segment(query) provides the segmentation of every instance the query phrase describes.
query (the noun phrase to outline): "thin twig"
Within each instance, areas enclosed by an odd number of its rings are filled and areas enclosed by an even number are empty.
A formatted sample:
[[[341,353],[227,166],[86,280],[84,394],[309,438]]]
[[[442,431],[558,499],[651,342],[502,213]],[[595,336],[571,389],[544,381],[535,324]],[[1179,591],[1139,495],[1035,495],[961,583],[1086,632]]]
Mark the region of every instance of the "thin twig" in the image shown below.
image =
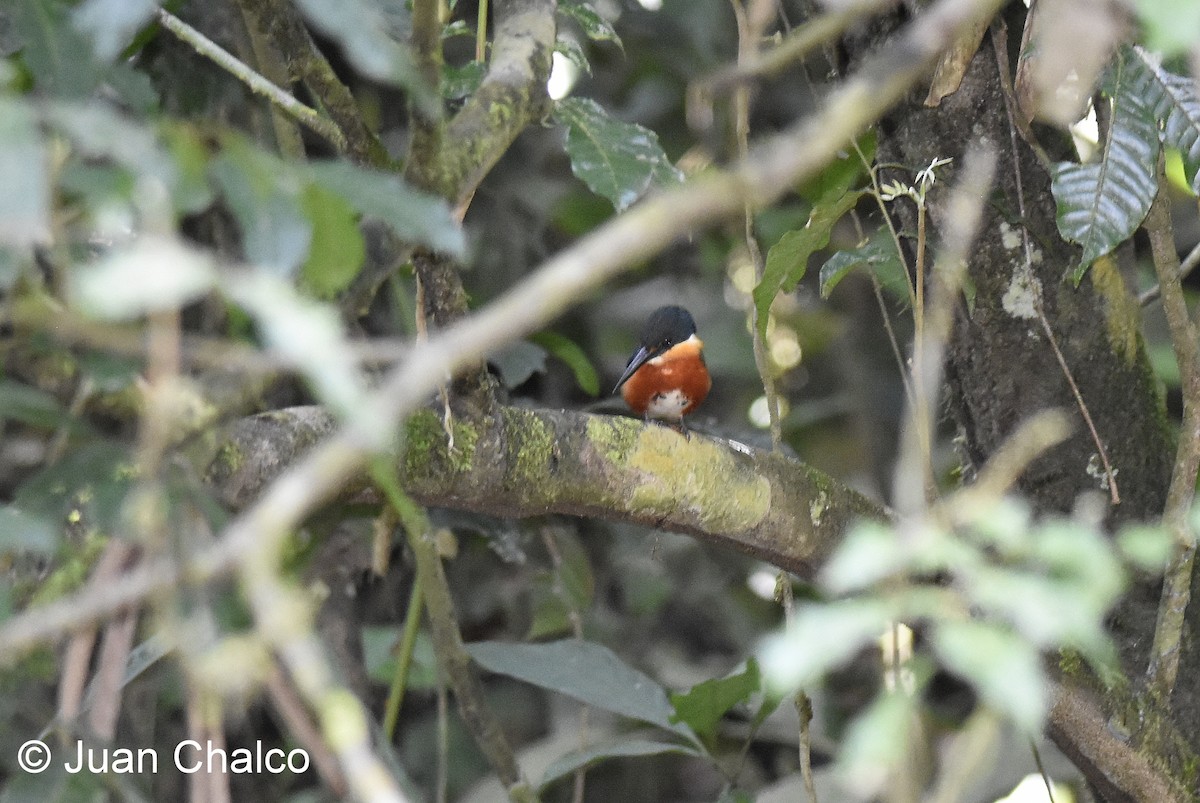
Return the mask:
[[[335,757],[326,744],[310,715],[278,666],[273,663],[267,676],[265,686],[270,701],[286,727],[288,732],[309,754],[317,771],[333,796],[343,799],[350,791],[344,775]]]
[[[301,103],[289,94],[269,81],[198,31],[161,7],[157,12],[160,23],[201,55],[206,57],[241,81],[253,92],[265,98],[311,130],[326,139],[339,151],[345,151],[347,144],[343,132],[333,121]]]
[[[1115,472],[1110,461],[1105,447],[1076,382],[1055,337],[1043,308],[1040,296],[1035,299],[1034,307],[1039,323],[1058,362],[1094,444],[1104,467],[1106,483],[1110,494],[1110,500],[1113,505],[1120,505],[1120,497]]]
[[[401,639],[396,651],[396,666],[386,702],[382,728],[386,738],[390,741],[394,739],[394,735],[405,693],[409,668],[410,668],[417,635],[419,631],[424,602],[421,574],[414,576]],[[388,510],[394,510],[389,505]]]
[[[1160,189],[1143,224],[1149,236],[1155,268],[1162,291],[1163,304],[1181,377],[1183,408],[1179,439],[1162,521],[1174,537],[1176,548],[1166,572],[1146,676],[1146,688],[1162,704],[1167,704],[1175,687],[1181,655],[1185,616],[1190,600],[1196,545],[1187,520],[1195,498],[1196,480],[1200,465],[1200,334],[1190,316],[1183,294],[1178,260],[1170,218],[1169,199],[1165,190]]]
[[[745,60],[739,58],[736,64],[718,71],[702,81],[701,85],[710,94],[728,87],[745,84],[757,78],[773,76],[828,42],[835,41],[855,22],[888,4],[891,0],[865,0],[815,18],[794,29],[776,46],[760,54],[756,53]]]
[[[390,439],[390,428],[380,424],[400,420],[428,398],[447,374],[478,362],[487,353],[546,324],[577,300],[612,277],[665,248],[681,234],[740,213],[748,196],[759,207],[767,204],[829,163],[852,137],[900,99],[961,28],[995,12],[1004,1],[942,0],[922,13],[902,37],[828,96],[823,112],[762,143],[728,170],[712,170],[642,203],[600,227],[542,265],[524,281],[476,313],[439,332],[413,350],[402,364],[393,368],[363,405],[360,415],[280,474],[249,508],[230,521],[216,546],[196,553],[183,568],[169,561],[151,561],[124,576],[122,583],[85,591],[54,603],[10,617],[0,625],[0,660],[8,661],[29,648],[186,580],[199,583],[230,572],[261,539],[288,532],[361,470],[373,449]]]
[[[370,473],[372,480],[394,509],[406,532],[415,561],[439,666],[445,674],[454,690],[460,713],[471,734],[513,800],[534,799],[533,790],[522,775],[514,754],[494,713],[488,705],[461,636],[450,591],[427,516],[402,490],[395,469],[382,458],[377,458],[371,464]]]
[[[755,362],[763,388],[767,406],[772,448],[779,450],[782,438],[780,402],[775,380],[771,372],[770,358],[763,334],[766,328],[766,321],[759,321],[760,314],[769,317],[770,311],[760,312],[758,304],[752,304],[749,309]],[[761,31],[753,28],[742,0],[730,0],[735,15],[738,40],[737,63],[740,65],[754,59]],[[751,97],[749,87],[743,85],[736,88],[733,95],[737,149],[739,158],[745,158],[749,151],[749,117]],[[765,268],[762,254],[754,229],[754,209],[748,200],[743,209],[743,243],[754,270],[756,281],[762,283]]]
[[[1186,278],[1200,263],[1200,244],[1196,244],[1182,262],[1177,273],[1180,280]],[[1160,297],[1162,289],[1161,284],[1156,284],[1138,296],[1138,301],[1141,306],[1146,306],[1152,303]]]

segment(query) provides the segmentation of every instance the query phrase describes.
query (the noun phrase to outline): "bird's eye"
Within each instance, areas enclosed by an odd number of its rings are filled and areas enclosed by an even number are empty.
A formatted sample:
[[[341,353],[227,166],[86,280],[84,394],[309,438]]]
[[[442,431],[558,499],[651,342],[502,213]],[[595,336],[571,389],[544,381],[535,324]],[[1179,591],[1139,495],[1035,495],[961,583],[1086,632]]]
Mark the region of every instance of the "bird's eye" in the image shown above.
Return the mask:
[[[665,339],[667,340],[663,340],[661,344],[661,348],[665,349],[669,349],[671,345],[671,343],[669,339]]]

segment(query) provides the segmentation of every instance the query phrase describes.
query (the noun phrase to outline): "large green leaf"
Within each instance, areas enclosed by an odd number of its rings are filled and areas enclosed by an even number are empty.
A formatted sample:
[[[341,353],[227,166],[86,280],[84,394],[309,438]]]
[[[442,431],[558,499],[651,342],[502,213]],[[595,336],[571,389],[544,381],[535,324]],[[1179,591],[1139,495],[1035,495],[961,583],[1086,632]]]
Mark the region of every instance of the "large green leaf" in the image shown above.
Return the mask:
[[[427,115],[436,115],[441,113],[440,102],[434,90],[423,80],[411,51],[402,41],[408,31],[402,30],[405,20],[386,4],[375,0],[298,0],[297,4],[313,25],[338,42],[349,61],[367,77],[404,87]]]
[[[310,252],[312,227],[302,206],[304,183],[287,163],[239,139],[230,137],[222,153],[211,165],[211,172],[241,230],[245,257],[256,266],[273,274],[290,278],[294,276]]]
[[[216,267],[209,253],[192,247],[175,238],[147,235],[136,240],[128,246],[109,252],[95,263],[72,272],[69,277],[73,301],[78,308],[95,317],[111,319],[127,319],[137,317],[151,311],[174,309],[211,290],[217,277]]]
[[[766,338],[770,306],[780,291],[791,292],[805,275],[808,261],[812,254],[828,245],[832,228],[840,218],[853,208],[863,193],[849,190],[849,183],[857,180],[857,174],[847,174],[844,182],[828,188],[813,207],[807,222],[802,228],[786,232],[768,252],[762,280],[753,290],[757,324],[760,336]]]
[[[66,136],[81,153],[92,158],[109,160],[128,169],[140,177],[153,178],[167,188],[173,188],[176,182],[176,170],[173,161],[159,142],[153,129],[99,101],[83,102],[66,101],[48,105],[42,112],[47,122]]]
[[[623,211],[653,186],[682,182],[682,175],[671,163],[662,149],[654,132],[641,126],[614,120],[597,102],[583,98],[568,98],[556,103],[554,115],[557,121],[567,127],[566,150],[571,161],[572,171],[594,192],[608,199],[618,211]]]
[[[70,9],[69,4],[56,0],[18,0],[13,4],[5,4],[11,11],[11,21],[21,45],[20,56],[33,77],[35,87],[42,96],[53,96],[63,98],[81,98],[89,95],[104,78],[105,70],[93,57],[92,50],[84,36],[66,21]]]
[[[728,711],[738,704],[748,701],[750,697],[761,689],[761,678],[757,662],[752,657],[743,667],[727,676],[702,682],[684,693],[672,694],[671,699],[681,721],[685,722],[704,738],[710,738],[715,732],[717,725]]]
[[[1047,692],[1037,648],[1027,641],[1004,629],[983,621],[941,622],[933,633],[933,646],[941,661],[956,674],[970,681],[989,705],[1012,718],[1015,723],[1028,733],[1039,733],[1046,712]]]
[[[826,261],[819,271],[819,285],[821,298],[828,298],[839,283],[856,268],[862,267],[876,275],[882,284],[901,298],[908,298],[908,279],[904,273],[894,241],[887,229],[880,229],[865,245],[837,252]]]
[[[137,476],[133,461],[125,448],[109,442],[91,442],[69,451],[56,463],[35,474],[18,489],[12,504],[28,516],[56,522],[78,521],[109,534],[123,533],[125,529],[121,516],[125,499]]]
[[[0,185],[0,244],[26,247],[48,240],[50,231],[50,192],[48,184],[48,156],[32,110],[23,102],[8,98],[0,98],[0,176],[4,177]]]
[[[1160,58],[1138,47],[1131,49],[1129,58],[1134,78],[1137,82],[1139,93],[1151,107],[1156,118],[1161,124],[1161,138],[1166,145],[1178,149],[1182,154],[1185,176],[1193,192],[1200,195],[1200,100],[1194,79],[1169,72],[1162,67]]]
[[[551,331],[543,331],[530,336],[529,340],[540,346],[571,369],[580,388],[590,395],[595,396],[599,394],[599,376],[590,359],[581,347],[570,339]]]
[[[312,241],[308,256],[301,270],[304,286],[318,298],[331,299],[347,287],[358,273],[365,259],[365,243],[359,227],[356,212],[346,200],[316,184],[310,184],[303,192],[301,203],[312,227]]]
[[[695,741],[695,735],[687,724],[674,722],[675,712],[663,688],[651,678],[626,664],[605,646],[580,640],[569,639],[543,644],[480,642],[468,645],[468,650],[477,663],[488,671],[509,676],[571,697],[591,706],[657,726]]]
[[[559,11],[577,22],[588,38],[597,41],[611,41],[623,50],[623,44],[612,25],[596,11],[592,4],[583,0],[562,0],[557,7]]]
[[[1077,284],[1092,263],[1132,236],[1145,217],[1157,191],[1157,161],[1160,148],[1157,124],[1149,99],[1144,97],[1136,60],[1121,56],[1110,69],[1106,91],[1112,107],[1112,117],[1100,161],[1084,165],[1068,162],[1055,163],[1052,172],[1052,190],[1058,206],[1057,225],[1064,238],[1083,247],[1081,258],[1072,275]]]
[[[320,161],[311,163],[306,169],[309,177],[323,187],[343,197],[362,214],[378,218],[391,227],[402,239],[456,256],[461,256],[465,249],[465,239],[461,228],[453,219],[448,204],[440,198],[414,189],[396,175],[365,169],[343,161]]]
[[[0,425],[10,421],[19,422],[33,427],[52,429],[64,426],[81,427],[80,422],[69,413],[54,397],[38,388],[13,380],[0,378]]]
[[[33,516],[16,507],[4,505],[0,508],[0,554],[18,551],[27,551],[42,554],[51,554],[57,548],[60,532],[51,520],[43,516]]]

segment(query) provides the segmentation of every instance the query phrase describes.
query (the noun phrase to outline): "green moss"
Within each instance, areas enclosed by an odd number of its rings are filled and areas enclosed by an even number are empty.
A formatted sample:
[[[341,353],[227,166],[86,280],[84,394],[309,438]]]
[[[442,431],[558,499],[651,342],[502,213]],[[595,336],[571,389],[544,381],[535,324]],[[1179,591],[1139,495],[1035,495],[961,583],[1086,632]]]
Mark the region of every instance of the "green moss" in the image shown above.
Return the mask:
[[[740,532],[753,528],[770,512],[772,491],[769,481],[746,465],[737,463],[727,451],[706,439],[696,437],[689,439],[666,427],[641,426],[635,448],[629,455],[629,465],[644,472],[646,479],[635,488],[631,500],[634,510],[650,513],[673,509],[688,511],[698,516],[703,528],[716,532]]]
[[[1110,349],[1128,365],[1135,362],[1140,352],[1140,308],[1130,294],[1114,262],[1111,257],[1103,257],[1094,263],[1089,274],[1095,289],[1104,301],[1106,313],[1106,328]]]
[[[472,469],[475,452],[480,432],[475,424],[457,419],[452,420],[453,449],[448,441],[441,417],[434,410],[424,409],[413,414],[407,421],[403,463],[405,475],[445,478],[451,475],[465,473]]]
[[[30,606],[46,604],[61,598],[83,586],[110,538],[94,533],[89,533],[83,537],[82,542],[71,547],[71,553],[66,562],[52,573],[31,595]]]
[[[537,415],[510,408],[504,408],[503,412],[507,433],[515,446],[513,479],[519,484],[531,482],[540,482],[546,475],[556,445],[553,431]]]
[[[630,418],[606,416],[591,416],[587,419],[586,428],[587,438],[610,463],[625,463],[628,459],[629,455],[637,444],[639,435],[643,427],[640,423]]]
[[[238,473],[245,462],[246,456],[239,444],[232,440],[228,440],[219,448],[209,469],[209,476],[229,477]]]

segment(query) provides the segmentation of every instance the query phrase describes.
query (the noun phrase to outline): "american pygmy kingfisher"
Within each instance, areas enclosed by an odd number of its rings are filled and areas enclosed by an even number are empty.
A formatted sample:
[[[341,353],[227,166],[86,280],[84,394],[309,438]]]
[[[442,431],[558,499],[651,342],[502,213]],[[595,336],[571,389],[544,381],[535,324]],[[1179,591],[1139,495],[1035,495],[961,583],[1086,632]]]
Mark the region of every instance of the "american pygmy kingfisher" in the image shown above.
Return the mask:
[[[648,419],[658,419],[673,423],[683,429],[682,418],[704,401],[711,388],[711,379],[702,354],[702,341],[697,337],[695,322],[688,311],[678,306],[665,306],[654,311],[643,328],[639,347],[631,357],[613,392],[620,390],[625,401],[632,410]]]

